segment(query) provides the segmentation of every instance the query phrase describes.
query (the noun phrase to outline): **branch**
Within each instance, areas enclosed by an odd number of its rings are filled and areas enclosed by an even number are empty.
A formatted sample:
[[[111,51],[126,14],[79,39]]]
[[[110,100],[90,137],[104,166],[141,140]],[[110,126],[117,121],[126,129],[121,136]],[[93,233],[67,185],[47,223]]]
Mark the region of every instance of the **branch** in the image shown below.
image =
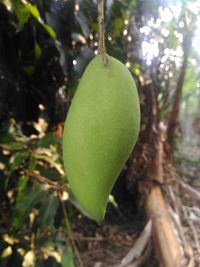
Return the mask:
[[[175,179],[176,182],[181,186],[182,190],[189,194],[192,198],[198,200],[196,201],[200,201],[200,192],[198,191],[197,190],[186,183],[178,179]]]
[[[108,61],[106,56],[105,39],[105,34],[104,17],[104,0],[98,0],[98,18],[99,36],[99,40],[98,51],[102,56],[102,60],[105,67],[108,65]]]
[[[182,65],[180,71],[175,91],[174,100],[174,101],[171,112],[169,116],[168,126],[167,133],[167,137],[168,151],[167,153],[169,158],[172,163],[173,159],[173,155],[172,154],[174,146],[174,140],[177,127],[179,124],[179,116],[182,93],[185,77],[188,64],[188,61],[192,44],[193,31],[193,27],[191,27],[185,35],[183,42],[183,52],[184,52]]]
[[[33,172],[34,171],[25,170],[25,174],[29,176],[34,180],[39,183],[49,187],[50,188],[51,188],[57,191],[67,190],[68,192],[68,188],[67,186],[63,184],[58,181],[53,181],[43,176],[39,173]]]

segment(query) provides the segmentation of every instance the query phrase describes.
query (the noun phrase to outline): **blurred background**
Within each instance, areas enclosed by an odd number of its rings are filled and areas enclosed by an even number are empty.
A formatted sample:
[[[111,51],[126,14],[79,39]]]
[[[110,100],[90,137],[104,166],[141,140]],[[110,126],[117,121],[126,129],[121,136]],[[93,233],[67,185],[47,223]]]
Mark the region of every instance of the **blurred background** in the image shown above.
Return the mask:
[[[200,186],[199,174],[200,166],[200,38],[200,4],[198,0],[109,0],[105,1],[105,36],[107,53],[123,62],[130,71],[136,82],[140,99],[142,118],[139,140],[133,153],[118,178],[112,193],[104,223],[100,226],[86,218],[76,207],[76,201],[70,194],[62,163],[62,136],[64,123],[70,103],[84,70],[89,62],[97,53],[98,45],[97,0],[0,0],[0,204],[0,266],[21,266],[30,267],[61,266],[68,267],[79,266],[108,266],[117,262],[133,241],[133,233],[141,230],[144,225],[143,195],[140,182],[158,173],[158,168],[163,164],[164,171],[163,180],[168,181],[175,175],[179,175],[181,179],[198,190]],[[163,149],[162,163],[157,149],[162,142]],[[151,266],[158,266],[153,256]],[[117,241],[112,238],[119,236]]]

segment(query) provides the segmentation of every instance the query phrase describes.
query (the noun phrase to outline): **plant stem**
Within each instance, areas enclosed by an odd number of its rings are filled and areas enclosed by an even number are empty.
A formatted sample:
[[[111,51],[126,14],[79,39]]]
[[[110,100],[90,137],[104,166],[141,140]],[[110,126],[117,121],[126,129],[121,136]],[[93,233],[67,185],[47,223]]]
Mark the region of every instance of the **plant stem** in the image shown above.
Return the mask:
[[[104,16],[104,0],[98,0],[98,18],[99,36],[99,40],[98,51],[102,56],[102,60],[105,67],[109,64],[108,63],[106,55],[105,38],[105,33]]]
[[[60,193],[59,192],[59,197],[61,204],[63,212],[65,224],[67,233],[71,242],[72,247],[75,254],[79,263],[79,265],[80,267],[84,267],[78,250],[76,246],[72,231],[68,217],[66,211],[62,198]]]

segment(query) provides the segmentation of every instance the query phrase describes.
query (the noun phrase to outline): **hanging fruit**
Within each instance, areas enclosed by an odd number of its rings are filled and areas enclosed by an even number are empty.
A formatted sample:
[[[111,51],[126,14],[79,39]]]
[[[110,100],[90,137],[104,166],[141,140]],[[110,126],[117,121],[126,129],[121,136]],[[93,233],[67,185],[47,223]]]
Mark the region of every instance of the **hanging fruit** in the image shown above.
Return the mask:
[[[140,111],[139,100],[136,85],[129,71],[121,62],[114,58],[106,55],[107,66],[103,63],[101,55],[97,55],[88,65],[82,77],[74,97],[65,122],[63,142],[64,156],[64,165],[67,177],[71,188],[74,194],[81,206],[88,214],[92,218],[99,222],[104,218],[108,198],[115,181],[132,151],[138,136],[140,124]]]

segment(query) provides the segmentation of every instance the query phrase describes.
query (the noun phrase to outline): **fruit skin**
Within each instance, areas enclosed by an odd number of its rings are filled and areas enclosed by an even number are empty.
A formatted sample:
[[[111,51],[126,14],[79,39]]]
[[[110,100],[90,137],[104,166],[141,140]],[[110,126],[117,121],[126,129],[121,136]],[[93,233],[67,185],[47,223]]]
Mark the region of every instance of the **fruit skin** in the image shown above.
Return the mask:
[[[140,111],[139,100],[135,83],[128,69],[119,61],[114,58],[107,55],[108,63],[107,69],[103,64],[101,55],[97,55],[88,65],[82,77],[79,85],[77,89],[67,116],[64,129],[63,146],[64,165],[67,177],[71,188],[74,194],[81,206],[88,214],[92,218],[99,222],[103,220],[109,195],[116,179],[132,151],[138,136],[140,124]]]

